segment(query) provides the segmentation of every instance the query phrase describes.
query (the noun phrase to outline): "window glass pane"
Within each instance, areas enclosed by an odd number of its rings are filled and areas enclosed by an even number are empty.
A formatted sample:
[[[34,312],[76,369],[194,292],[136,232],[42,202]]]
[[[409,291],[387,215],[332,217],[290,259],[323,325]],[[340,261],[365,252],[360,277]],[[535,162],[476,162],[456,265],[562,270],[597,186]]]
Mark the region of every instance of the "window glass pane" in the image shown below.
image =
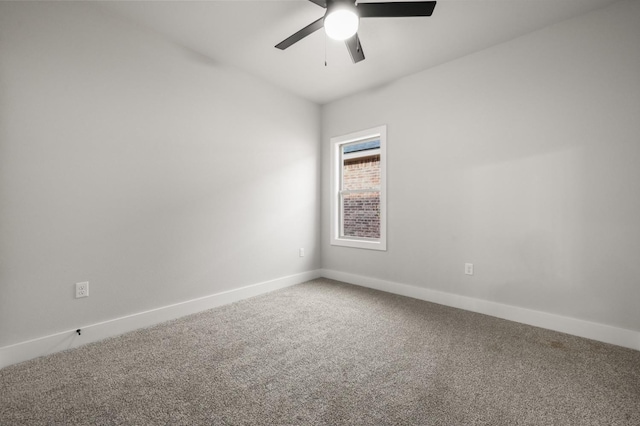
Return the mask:
[[[349,144],[343,146],[343,153],[347,153],[360,152],[360,151],[376,149],[380,148],[380,142],[379,138],[374,140],[366,141],[353,143]]]
[[[344,158],[343,162],[342,179],[342,190],[351,190],[372,189],[380,187],[380,155],[361,156],[352,158]]]
[[[343,237],[372,238],[380,238],[380,194],[378,190],[371,192],[363,192],[342,194],[342,227]]]

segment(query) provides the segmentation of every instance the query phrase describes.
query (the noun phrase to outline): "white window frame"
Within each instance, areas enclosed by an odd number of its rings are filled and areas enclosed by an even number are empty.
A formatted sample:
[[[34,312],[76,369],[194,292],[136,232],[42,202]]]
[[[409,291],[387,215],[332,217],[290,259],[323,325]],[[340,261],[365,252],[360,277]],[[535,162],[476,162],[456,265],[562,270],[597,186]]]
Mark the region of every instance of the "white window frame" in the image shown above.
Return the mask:
[[[331,201],[330,205],[331,211],[331,232],[330,245],[386,251],[387,247],[386,204],[386,141],[387,129],[386,124],[369,129],[331,138]],[[341,179],[343,166],[341,157],[342,147],[347,144],[376,138],[380,140],[380,187],[379,191],[380,197],[380,238],[375,239],[346,237],[341,236],[340,201]]]

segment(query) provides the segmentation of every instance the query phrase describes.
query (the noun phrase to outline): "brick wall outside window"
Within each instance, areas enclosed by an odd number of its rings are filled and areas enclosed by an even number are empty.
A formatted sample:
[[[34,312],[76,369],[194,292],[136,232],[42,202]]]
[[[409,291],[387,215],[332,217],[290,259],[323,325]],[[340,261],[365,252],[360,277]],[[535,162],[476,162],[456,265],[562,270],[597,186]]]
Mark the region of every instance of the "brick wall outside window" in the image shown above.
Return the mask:
[[[345,194],[344,199],[343,221],[344,231],[344,236],[351,237],[374,238],[380,238],[380,205],[379,192]],[[355,190],[380,187],[380,157],[377,155],[369,157],[345,160],[343,172],[343,190]]]

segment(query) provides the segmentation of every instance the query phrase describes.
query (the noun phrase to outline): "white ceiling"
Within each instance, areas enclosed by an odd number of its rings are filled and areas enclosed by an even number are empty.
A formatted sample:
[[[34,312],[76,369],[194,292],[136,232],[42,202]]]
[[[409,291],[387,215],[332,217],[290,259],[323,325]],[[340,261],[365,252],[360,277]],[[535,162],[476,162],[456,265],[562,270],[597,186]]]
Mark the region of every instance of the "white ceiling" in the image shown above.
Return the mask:
[[[101,6],[166,36],[175,42],[216,62],[236,67],[312,101],[323,104],[362,90],[382,85],[397,78],[423,70],[607,5],[617,0],[439,0],[432,17],[402,18],[369,18],[361,20],[359,35],[367,59],[354,65],[343,43],[327,39],[321,29],[284,51],[274,48],[277,43],[323,15],[324,9],[306,0],[261,0],[257,1],[235,0],[230,1],[131,1],[103,2]],[[325,44],[327,63],[325,67]]]

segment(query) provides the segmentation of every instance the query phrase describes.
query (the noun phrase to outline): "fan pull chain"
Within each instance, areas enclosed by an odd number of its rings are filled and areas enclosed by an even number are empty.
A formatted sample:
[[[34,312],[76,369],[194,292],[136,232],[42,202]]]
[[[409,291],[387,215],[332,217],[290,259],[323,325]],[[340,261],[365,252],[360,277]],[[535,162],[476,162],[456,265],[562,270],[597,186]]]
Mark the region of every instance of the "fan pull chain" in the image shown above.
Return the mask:
[[[325,58],[324,64],[326,68],[327,65],[327,36],[325,32],[324,48]]]

